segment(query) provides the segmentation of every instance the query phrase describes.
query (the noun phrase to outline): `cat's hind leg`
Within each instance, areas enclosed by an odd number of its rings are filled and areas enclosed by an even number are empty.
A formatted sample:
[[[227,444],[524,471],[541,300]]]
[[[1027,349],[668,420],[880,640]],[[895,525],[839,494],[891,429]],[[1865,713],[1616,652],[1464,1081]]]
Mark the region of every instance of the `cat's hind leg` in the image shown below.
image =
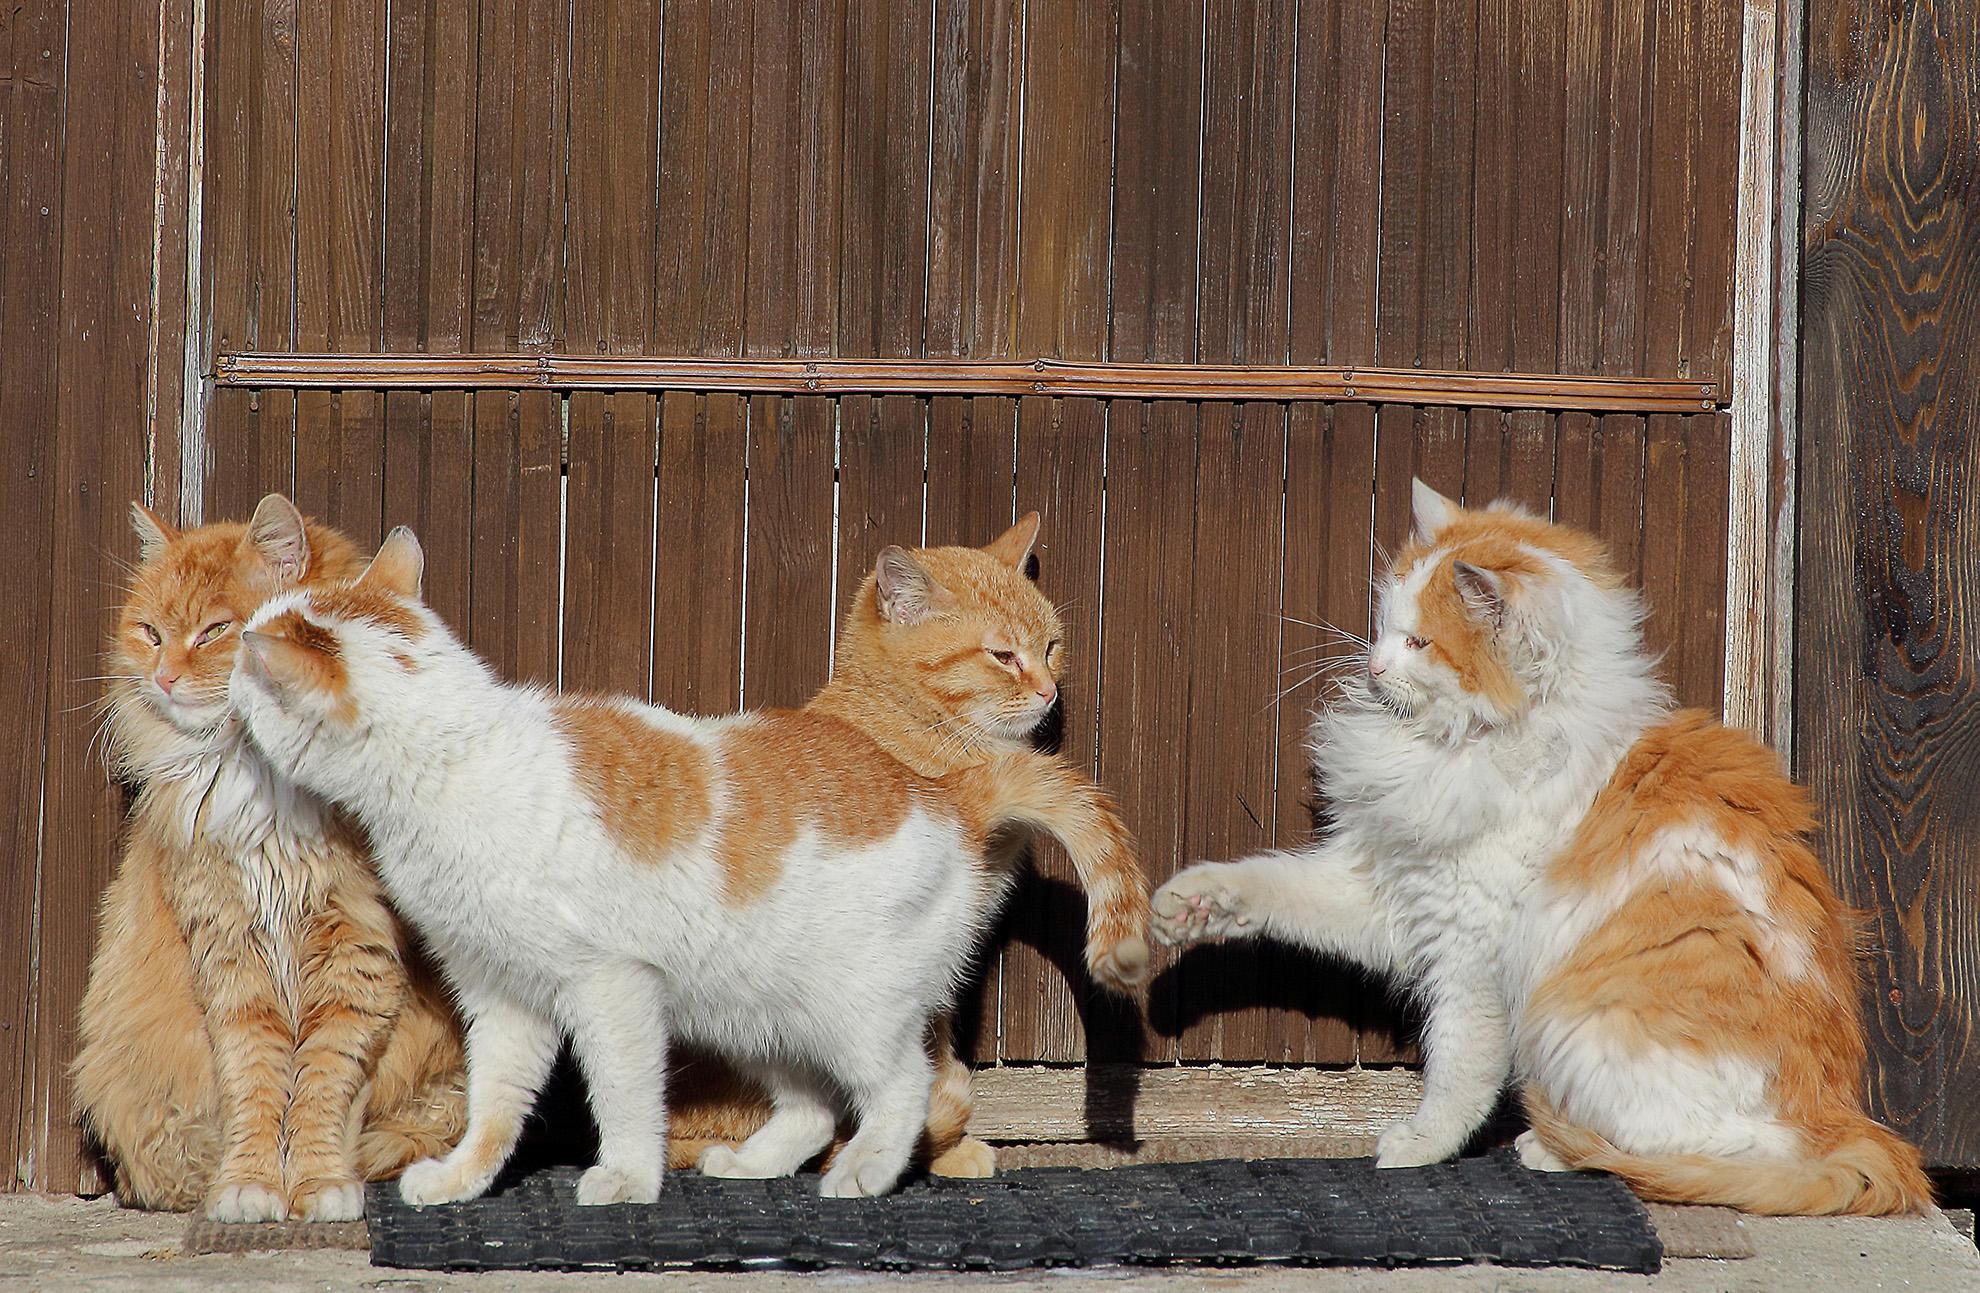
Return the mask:
[[[460,1143],[443,1158],[422,1160],[407,1167],[400,1179],[400,1194],[406,1203],[416,1206],[467,1200],[483,1195],[513,1151],[528,1113],[558,1051],[559,1033],[552,1020],[489,990],[462,991],[462,1007],[467,1019],[467,1129]]]
[[[1382,903],[1366,873],[1345,848],[1331,841],[1308,853],[1266,853],[1233,862],[1196,864],[1173,876],[1155,893],[1153,930],[1158,940],[1172,946],[1262,935],[1308,949],[1344,957],[1374,971],[1392,970],[1397,956]]]
[[[837,1116],[825,1093],[808,1074],[783,1066],[763,1066],[751,1071],[770,1093],[774,1110],[769,1120],[736,1149],[720,1143],[708,1148],[700,1157],[699,1166],[704,1175],[737,1178],[760,1178],[790,1175],[829,1145],[837,1128]]]
[[[871,1069],[863,1082],[850,1074],[840,1074],[853,1095],[859,1121],[857,1132],[839,1153],[821,1182],[820,1193],[827,1197],[876,1196],[890,1191],[899,1181],[927,1119],[932,1070],[919,1027],[887,1056],[892,1062],[883,1069]]]
[[[571,1037],[573,1053],[583,1073],[600,1142],[598,1162],[580,1176],[576,1197],[580,1206],[626,1202],[649,1203],[658,1199],[666,1163],[667,1112],[666,1107],[667,1032],[662,988],[656,971],[644,962],[628,960],[601,965],[576,976],[558,993],[558,1010]]]

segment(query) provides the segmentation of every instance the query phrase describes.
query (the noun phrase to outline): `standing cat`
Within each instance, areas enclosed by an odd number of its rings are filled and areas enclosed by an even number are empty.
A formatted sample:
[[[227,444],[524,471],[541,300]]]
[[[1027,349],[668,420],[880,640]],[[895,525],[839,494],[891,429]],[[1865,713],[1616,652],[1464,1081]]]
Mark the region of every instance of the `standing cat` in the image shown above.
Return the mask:
[[[436,953],[468,1017],[468,1132],[455,1152],[407,1168],[400,1193],[415,1205],[478,1197],[506,1160],[563,1035],[570,1038],[600,1131],[600,1159],[578,1182],[580,1204],[656,1199],[665,1163],[667,1047],[677,1039],[720,1053],[770,1090],[775,1113],[740,1149],[709,1148],[702,1170],[728,1176],[787,1175],[830,1143],[844,1099],[858,1127],[821,1182],[826,1195],[874,1195],[893,1188],[927,1119],[932,1075],[926,1040],[1009,878],[987,855],[1007,828],[1056,812],[1065,779],[1026,757],[991,758],[942,782],[917,774],[844,720],[826,713],[774,712],[695,720],[625,698],[559,696],[500,683],[416,597],[423,558],[409,531],[397,530],[353,587],[292,593],[267,602],[250,623],[230,692],[256,743],[287,776],[351,810],[369,831],[384,884]],[[1092,862],[1095,851],[1128,852],[1111,811],[1086,830],[1056,828],[1087,874],[1132,867]],[[1089,943],[1090,959],[1104,979],[1145,953],[1136,929],[1130,947]]]
[[[1610,1169],[1650,1199],[1723,1204],[1766,1214],[1916,1211],[1931,1197],[1915,1151],[1864,1114],[1859,1095],[1863,1049],[1849,920],[1804,841],[1812,813],[1766,749],[1697,711],[1673,711],[1638,632],[1643,611],[1592,536],[1543,522],[1508,504],[1464,511],[1418,482],[1415,535],[1387,575],[1365,673],[1345,680],[1338,702],[1317,721],[1310,747],[1335,826],[1310,849],[1186,869],[1156,894],[1157,936],[1170,943],[1264,934],[1398,976],[1426,1007],[1424,1089],[1417,1113],[1379,1138],[1379,1166],[1411,1166],[1451,1157],[1486,1118],[1509,1076],[1521,1081],[1533,1127],[1519,1142],[1529,1167]]]
[[[843,719],[921,776],[940,779],[995,759],[1030,766],[1058,787],[1049,822],[1014,823],[996,851],[1001,863],[1015,862],[1032,830],[1119,830],[1102,793],[1062,761],[1027,742],[1054,706],[1066,657],[1065,633],[1057,611],[1023,572],[1041,521],[1034,511],[984,547],[884,548],[852,600],[836,642],[833,678],[804,708]],[[1088,867],[1079,874],[1093,913],[1090,955],[1109,987],[1127,988],[1146,974],[1145,879],[1131,851],[1093,846],[1076,854]],[[994,1171],[994,1150],[964,1133],[972,1107],[969,1070],[952,1054],[949,1020],[942,1016],[930,1037],[930,1056],[937,1069],[923,1147],[936,1174],[981,1177]],[[680,1115],[670,1153],[673,1166],[694,1164],[712,1139],[744,1139],[769,1117],[768,1101],[699,1067],[671,1091]]]
[[[107,891],[80,1021],[81,1049],[73,1071],[81,1114],[112,1162],[124,1204],[177,1211],[201,1206],[218,1221],[350,1219],[361,1213],[360,1179],[385,1177],[449,1144],[461,1129],[460,1054],[455,1024],[435,984],[407,972],[403,930],[384,906],[361,839],[339,815],[274,775],[245,739],[226,698],[242,625],[268,595],[352,579],[363,565],[347,538],[306,521],[285,497],[268,495],[249,524],[212,524],[180,532],[139,505],[132,510],[143,551],[110,653],[116,675],[108,696],[108,742],[117,775],[137,786],[121,867]]]

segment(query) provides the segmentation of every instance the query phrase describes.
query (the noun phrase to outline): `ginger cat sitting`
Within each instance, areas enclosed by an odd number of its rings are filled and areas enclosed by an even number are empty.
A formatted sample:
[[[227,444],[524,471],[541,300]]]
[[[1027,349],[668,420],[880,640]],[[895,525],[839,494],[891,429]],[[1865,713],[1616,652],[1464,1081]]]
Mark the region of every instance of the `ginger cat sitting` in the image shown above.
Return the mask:
[[[384,904],[361,837],[329,806],[275,776],[245,738],[226,698],[243,624],[266,598],[285,590],[326,587],[356,577],[364,562],[345,536],[305,520],[284,496],[268,495],[248,525],[217,523],[181,531],[134,504],[141,556],[109,655],[116,675],[108,697],[107,737],[114,769],[137,786],[121,865],[103,900],[96,950],[81,1011],[74,1089],[86,1125],[110,1159],[120,1200],[130,1207],[204,1211],[221,1221],[344,1220],[361,1214],[361,1180],[387,1177],[451,1144],[463,1128],[462,1059],[453,1013],[430,975],[405,959],[406,933]]]

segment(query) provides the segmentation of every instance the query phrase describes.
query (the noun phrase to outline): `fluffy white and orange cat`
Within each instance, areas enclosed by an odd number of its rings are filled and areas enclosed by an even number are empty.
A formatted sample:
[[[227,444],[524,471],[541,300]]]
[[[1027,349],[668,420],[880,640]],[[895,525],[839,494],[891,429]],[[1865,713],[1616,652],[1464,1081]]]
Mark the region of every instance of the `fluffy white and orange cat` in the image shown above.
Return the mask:
[[[405,931],[384,903],[361,836],[331,807],[275,776],[243,735],[226,695],[244,622],[268,596],[350,581],[365,565],[347,537],[306,519],[283,495],[268,495],[247,524],[220,522],[182,530],[134,504],[141,555],[109,654],[113,670],[106,727],[113,768],[136,787],[122,861],[104,897],[96,949],[81,1010],[74,1078],[79,1112],[113,1168],[119,1199],[129,1207],[199,1209],[221,1221],[342,1220],[360,1215],[362,1180],[395,1176],[408,1162],[443,1151],[460,1134],[463,1118],[459,1029],[439,984],[409,953]]]
[[[1378,1166],[1417,1166],[1451,1157],[1484,1122],[1509,1078],[1521,1084],[1532,1125],[1518,1147],[1531,1168],[1606,1168],[1652,1199],[1723,1204],[1765,1214],[1916,1211],[1931,1197],[1916,1152],[1862,1110],[1862,1035],[1849,920],[1805,842],[1811,810],[1768,750],[1698,711],[1674,711],[1638,632],[1643,610],[1594,538],[1503,504],[1467,511],[1417,483],[1414,536],[1386,576],[1365,671],[1347,678],[1310,738],[1318,784],[1333,812],[1333,827],[1309,849],[1187,868],[1155,896],[1157,937],[1174,944],[1262,934],[1394,975],[1424,1006],[1424,1089],[1417,1112],[1379,1137]]]
[[[468,1132],[452,1154],[407,1168],[400,1193],[415,1205],[478,1197],[506,1161],[562,1036],[570,1039],[600,1132],[599,1161],[579,1178],[580,1204],[656,1199],[666,1162],[668,1045],[687,1041],[730,1059],[770,1091],[774,1113],[738,1150],[714,1145],[700,1159],[704,1172],[736,1176],[787,1175],[829,1145],[843,1111],[857,1128],[821,1180],[826,1195],[873,1195],[894,1187],[927,1120],[932,1074],[927,1038],[1009,880],[999,855],[1007,831],[1042,825],[1064,841],[1084,876],[1138,874],[1124,829],[1098,792],[1056,763],[1015,747],[940,779],[923,776],[840,715],[799,710],[692,719],[624,697],[561,697],[499,682],[417,597],[423,557],[409,530],[397,530],[351,588],[302,591],[270,601],[250,622],[230,693],[255,742],[286,776],[350,810],[367,829],[386,888],[438,957],[467,1017]],[[1092,913],[1089,963],[1104,982],[1129,982],[1145,966],[1143,891],[1094,883],[1113,905]],[[912,578],[891,585],[903,616],[940,614],[940,589]]]

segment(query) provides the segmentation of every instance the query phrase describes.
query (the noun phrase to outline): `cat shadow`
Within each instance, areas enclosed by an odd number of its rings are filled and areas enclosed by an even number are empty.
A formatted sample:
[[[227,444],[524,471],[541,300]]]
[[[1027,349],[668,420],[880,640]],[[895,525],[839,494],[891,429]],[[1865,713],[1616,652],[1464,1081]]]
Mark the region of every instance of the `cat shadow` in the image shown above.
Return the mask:
[[[1387,980],[1345,963],[1274,943],[1245,942],[1191,947],[1178,955],[1150,981],[1147,1018],[1153,1033],[1176,1039],[1208,1019],[1259,1010],[1282,1011],[1309,1021],[1330,1020],[1357,1035],[1357,1055],[1331,1059],[1336,1063],[1369,1059],[1400,1063],[1412,1057],[1421,1033],[1420,1011],[1399,997]],[[1303,1061],[1304,1054],[1261,1057]]]

